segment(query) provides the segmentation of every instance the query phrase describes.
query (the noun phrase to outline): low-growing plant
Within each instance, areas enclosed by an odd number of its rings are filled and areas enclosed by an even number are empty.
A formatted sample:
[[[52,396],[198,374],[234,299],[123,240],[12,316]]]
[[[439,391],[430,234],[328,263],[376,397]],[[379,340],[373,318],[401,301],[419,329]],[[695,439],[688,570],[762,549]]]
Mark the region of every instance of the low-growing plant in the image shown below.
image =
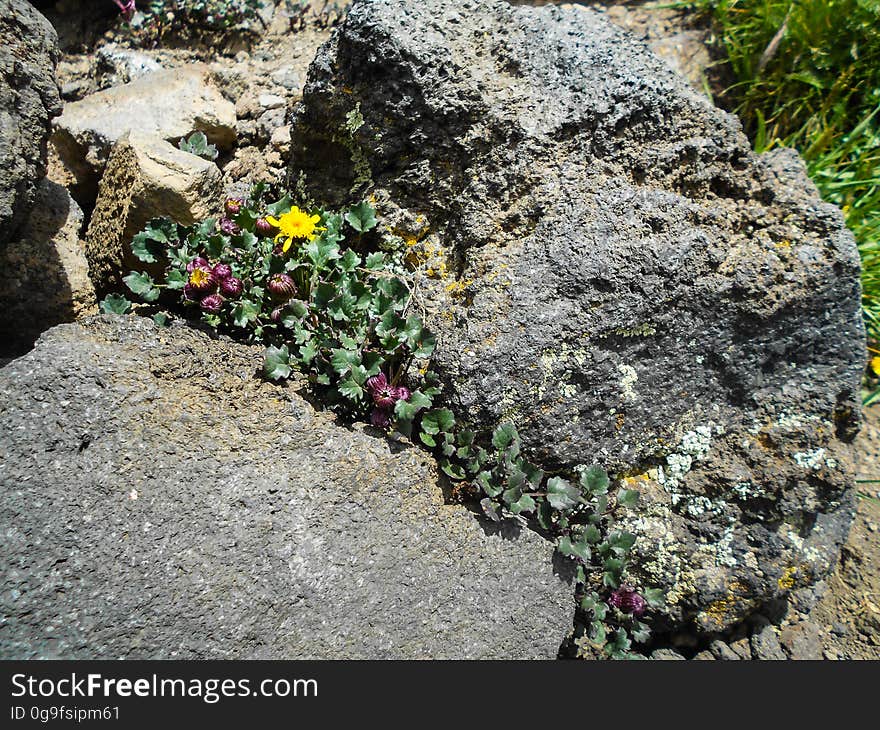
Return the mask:
[[[202,131],[197,131],[191,134],[189,138],[182,138],[178,145],[181,150],[185,151],[211,161],[216,160],[219,154],[217,147],[213,144],[209,144],[206,136]]]
[[[263,0],[147,0],[141,3],[142,21],[135,30],[138,35],[148,38],[157,39],[169,34],[216,32],[228,31],[245,22],[259,19],[259,11],[264,5]],[[131,20],[137,10],[135,0],[114,0],[127,20]]]
[[[132,253],[150,269],[130,272],[123,281],[143,302],[166,305],[201,319],[213,328],[265,345],[264,376],[280,381],[300,372],[323,403],[343,418],[364,420],[398,439],[406,437],[431,450],[458,493],[472,497],[491,521],[525,519],[554,539],[559,553],[574,562],[582,627],[577,642],[579,656],[630,657],[632,644],[646,642],[651,632],[640,617],[662,598],[656,590],[633,588],[627,560],[636,536],[614,526],[617,514],[635,504],[638,494],[630,489],[611,490],[609,475],[599,466],[584,467],[571,474],[548,474],[525,458],[517,428],[505,422],[491,434],[478,434],[458,423],[453,412],[443,405],[440,379],[429,368],[435,340],[414,310],[407,272],[379,230],[376,212],[366,201],[340,211],[298,208],[287,194],[269,202],[266,185],[258,185],[247,198],[226,200],[223,217],[186,227],[164,219],[153,220],[132,240]],[[126,298],[111,294],[101,304],[105,312],[126,313],[132,305]],[[168,316],[161,312],[153,315],[158,324],[166,324]]]

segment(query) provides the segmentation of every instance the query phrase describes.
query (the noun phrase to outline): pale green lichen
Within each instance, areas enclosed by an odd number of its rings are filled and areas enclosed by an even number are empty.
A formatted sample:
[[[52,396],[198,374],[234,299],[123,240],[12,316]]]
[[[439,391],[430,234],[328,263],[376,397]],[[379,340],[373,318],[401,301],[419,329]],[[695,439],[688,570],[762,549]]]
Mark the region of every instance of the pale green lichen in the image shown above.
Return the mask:
[[[638,380],[638,375],[634,367],[624,363],[620,363],[617,368],[622,376],[619,383],[624,400],[632,402],[638,400],[638,396],[634,388],[634,386]]]

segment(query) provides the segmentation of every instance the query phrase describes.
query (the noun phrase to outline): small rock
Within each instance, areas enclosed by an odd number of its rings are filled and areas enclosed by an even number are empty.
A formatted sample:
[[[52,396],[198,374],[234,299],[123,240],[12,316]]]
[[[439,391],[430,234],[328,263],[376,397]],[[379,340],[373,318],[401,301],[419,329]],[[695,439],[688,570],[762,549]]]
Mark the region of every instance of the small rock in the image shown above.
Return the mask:
[[[270,76],[272,82],[290,91],[296,91],[300,89],[302,84],[300,77],[292,66],[285,66],[273,72]]]
[[[772,625],[766,625],[753,634],[750,641],[752,650],[753,658],[760,660],[785,660],[787,657],[781,646],[775,631]]]
[[[709,649],[715,659],[722,660],[740,660],[741,658],[739,654],[735,651],[726,643],[720,640],[716,640],[711,643]]]
[[[806,621],[786,627],[780,632],[779,641],[790,658],[794,660],[817,660],[822,658],[822,649],[820,628],[814,622]]]
[[[144,53],[122,47],[116,44],[108,44],[98,49],[96,54],[99,66],[99,70],[105,72],[104,85],[110,86],[128,83],[151,73],[162,70],[162,66],[154,59]]]
[[[832,625],[831,632],[835,635],[840,637],[844,637],[849,634],[849,630],[847,626],[843,623],[837,622]]]
[[[740,659],[747,660],[752,660],[752,653],[750,641],[748,637],[745,637],[731,642],[729,645],[732,651],[733,651],[738,655]]]
[[[285,125],[275,129],[271,135],[270,142],[273,147],[278,150],[284,152],[289,150],[291,139],[291,130],[289,125]]]
[[[685,657],[673,649],[669,648],[661,648],[653,651],[650,657],[653,660],[685,660]]]
[[[245,93],[236,101],[235,108],[236,115],[238,119],[254,119],[260,115],[263,111],[256,96],[251,93]]]
[[[827,660],[838,660],[840,657],[836,650],[830,648],[823,650],[823,657]]]
[[[222,203],[221,173],[214,163],[181,150],[156,135],[132,132],[118,142],[112,153],[102,180],[96,205],[86,236],[86,249],[92,278],[99,293],[121,284],[121,275],[131,268],[142,266],[129,251],[129,243],[151,218],[161,216],[168,217],[184,225],[189,225],[214,213]]]
[[[285,99],[281,96],[273,94],[261,94],[258,98],[260,106],[266,109],[276,109],[284,107],[286,104]]]
[[[81,204],[89,204],[96,198],[98,182],[114,144],[130,131],[151,134],[172,142],[199,130],[205,133],[210,142],[224,149],[231,147],[236,139],[234,106],[222,96],[218,90],[207,82],[208,68],[202,64],[191,64],[185,67],[155,72],[124,85],[107,89],[65,106],[64,111],[55,121],[53,139],[61,157],[76,176],[77,186],[71,191]]]
[[[700,652],[693,657],[693,660],[715,660],[716,658],[711,651],[705,650]]]
[[[38,189],[34,206],[20,238],[0,250],[0,269],[5,273],[0,279],[0,346],[4,352],[20,353],[30,348],[38,335],[51,326],[97,312],[97,302],[91,281],[83,243],[80,236],[84,220],[83,212],[63,187],[44,179]]]

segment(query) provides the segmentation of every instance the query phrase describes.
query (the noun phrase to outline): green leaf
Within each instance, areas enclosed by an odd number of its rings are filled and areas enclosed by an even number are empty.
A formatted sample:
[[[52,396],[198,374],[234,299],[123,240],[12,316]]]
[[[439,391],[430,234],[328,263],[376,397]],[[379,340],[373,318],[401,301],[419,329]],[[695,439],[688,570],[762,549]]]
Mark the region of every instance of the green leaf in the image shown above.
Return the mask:
[[[566,556],[579,558],[585,562],[590,561],[591,553],[589,546],[583,541],[573,541],[567,536],[562,536],[559,541],[558,548],[561,553]]]
[[[166,285],[169,289],[176,290],[182,290],[185,286],[188,280],[188,276],[185,272],[178,269],[172,269],[166,276]]]
[[[331,363],[334,369],[338,374],[342,375],[349,371],[353,366],[361,364],[361,353],[358,351],[353,351],[342,349],[332,349]]]
[[[432,355],[436,345],[436,338],[432,335],[423,330],[420,339],[413,344],[414,350],[413,355],[418,358],[428,358]]]
[[[317,349],[312,341],[310,341],[299,347],[301,361],[307,365],[313,361],[317,354]]]
[[[500,522],[501,518],[496,503],[487,497],[481,500],[480,504],[485,515],[495,522]]]
[[[341,394],[351,400],[360,401],[363,397],[365,390],[352,379],[350,378],[339,384],[338,389]]]
[[[288,194],[285,194],[282,198],[277,201],[266,206],[266,212],[273,217],[277,217],[282,214],[290,211],[292,207],[292,201]]]
[[[234,324],[238,327],[244,328],[252,321],[256,319],[260,313],[260,306],[252,301],[246,300],[241,300],[235,306],[232,313]]]
[[[129,312],[132,304],[128,299],[123,296],[115,294],[108,294],[100,303],[100,308],[104,313],[115,314],[125,314]]]
[[[122,279],[130,290],[149,303],[157,300],[160,294],[160,290],[156,287],[152,277],[145,273],[132,272]]]
[[[493,431],[492,442],[495,447],[500,450],[506,449],[510,444],[517,443],[519,439],[518,433],[515,427],[512,423],[505,423],[500,425]]]
[[[594,494],[605,494],[608,490],[610,481],[607,472],[600,466],[594,465],[586,469],[581,473],[580,480],[580,484],[586,492]]]
[[[365,262],[365,268],[375,271],[380,271],[386,269],[386,257],[384,253],[380,252],[375,252],[367,255]]]
[[[501,494],[503,490],[500,485],[496,484],[491,473],[487,471],[481,471],[474,480],[486,494],[493,498]]]
[[[422,418],[422,430],[429,434],[434,435],[440,432],[451,431],[455,424],[454,414],[448,409],[444,408],[426,412]]]
[[[662,607],[665,603],[665,592],[660,588],[650,588],[642,590],[642,595],[650,606],[656,608]]]
[[[132,253],[141,261],[147,263],[153,263],[157,262],[165,249],[163,244],[150,238],[146,232],[140,232],[134,236],[131,245]]]
[[[629,507],[633,507],[637,504],[639,496],[638,490],[622,489],[618,491],[617,497],[617,501],[620,506]]]
[[[377,220],[375,214],[375,209],[365,201],[363,201],[352,207],[345,216],[345,220],[359,233],[363,233],[372,229],[377,225]]]
[[[529,494],[523,494],[517,502],[512,502],[507,506],[510,512],[515,515],[522,513],[528,513],[534,511],[536,507],[536,502]]]
[[[650,639],[651,633],[649,626],[642,622],[636,621],[632,627],[632,639],[637,643],[644,644]]]
[[[267,347],[264,357],[264,372],[267,377],[273,380],[278,380],[289,377],[292,371],[289,363],[290,359],[289,351],[286,344],[279,348],[272,346]]]
[[[437,444],[433,436],[421,431],[419,434],[419,438],[423,443],[431,448],[435,448]]]
[[[460,466],[446,459],[444,459],[440,462],[442,471],[448,475],[451,478],[455,480],[462,480],[466,478],[466,474]]]
[[[181,150],[201,157],[208,160],[216,160],[219,154],[215,145],[209,144],[206,135],[201,131],[196,131],[187,139],[181,138],[178,145]]]
[[[589,543],[594,544],[600,541],[601,537],[601,533],[597,526],[590,524],[584,527],[582,533],[583,536]]]
[[[553,477],[547,481],[547,499],[554,508],[558,510],[562,510],[569,509],[577,504],[580,496],[580,490],[569,482],[559,477]]]
[[[170,324],[170,319],[168,315],[164,312],[158,312],[153,315],[152,319],[157,326],[161,328],[167,328]]]
[[[552,509],[549,503],[545,500],[541,500],[538,507],[537,518],[540,526],[545,530],[550,530],[552,527]]]

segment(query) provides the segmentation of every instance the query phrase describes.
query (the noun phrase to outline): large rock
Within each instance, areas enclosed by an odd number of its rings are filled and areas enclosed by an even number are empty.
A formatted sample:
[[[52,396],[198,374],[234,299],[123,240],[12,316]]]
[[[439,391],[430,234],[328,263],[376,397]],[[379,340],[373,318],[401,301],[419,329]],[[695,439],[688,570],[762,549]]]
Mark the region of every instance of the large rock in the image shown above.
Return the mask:
[[[551,545],[532,531],[496,532],[463,507],[445,503],[433,460],[418,448],[393,449],[384,437],[334,425],[329,415],[318,413],[291,387],[281,388],[259,380],[262,348],[231,344],[182,326],[159,331],[149,319],[105,315],[82,324],[62,325],[43,335],[32,352],[0,369],[0,531],[3,535],[0,654],[4,658],[554,658],[572,620],[572,587],[554,570]]]
[[[222,207],[222,177],[219,169],[213,162],[181,150],[156,135],[132,131],[118,141],[112,152],[100,184],[98,197],[86,235],[86,251],[93,282],[100,293],[121,286],[121,277],[133,268],[142,266],[129,250],[132,239],[152,217],[169,217],[184,225],[190,225],[220,211]]]
[[[82,211],[64,188],[44,178],[40,185],[31,215],[19,238],[0,250],[0,271],[6,272],[0,279],[0,354],[19,354],[28,350],[41,332],[52,326],[97,312],[97,303],[86,260],[84,243],[81,239],[84,217]]]
[[[97,190],[97,184],[114,144],[131,131],[150,133],[174,143],[195,131],[203,131],[210,141],[225,150],[234,145],[236,118],[234,105],[223,97],[219,90],[208,81],[209,69],[204,64],[195,63],[179,68],[153,72],[124,85],[112,87],[65,106],[63,114],[54,122],[53,140],[62,159],[77,178],[74,195],[83,204],[93,203]]]
[[[503,419],[516,422],[531,457],[550,470],[598,460],[642,489],[642,505],[630,525],[638,534],[641,579],[667,588],[669,620],[721,631],[793,587],[809,584],[830,570],[850,524],[852,475],[849,444],[859,425],[858,389],[864,351],[857,249],[838,209],[821,201],[795,152],[755,157],[735,118],[717,109],[651,52],[593,11],[577,6],[530,8],[483,0],[355,0],[344,23],[319,52],[293,119],[291,179],[319,199],[358,199],[367,189],[416,258],[444,253],[420,285],[430,323],[440,334],[435,363],[457,412],[485,433]]]
[[[62,104],[53,72],[58,58],[57,36],[50,23],[25,0],[0,0],[0,99],[0,245],[11,239],[26,220],[35,195],[38,182],[46,173],[46,146],[51,118],[61,112]]]

